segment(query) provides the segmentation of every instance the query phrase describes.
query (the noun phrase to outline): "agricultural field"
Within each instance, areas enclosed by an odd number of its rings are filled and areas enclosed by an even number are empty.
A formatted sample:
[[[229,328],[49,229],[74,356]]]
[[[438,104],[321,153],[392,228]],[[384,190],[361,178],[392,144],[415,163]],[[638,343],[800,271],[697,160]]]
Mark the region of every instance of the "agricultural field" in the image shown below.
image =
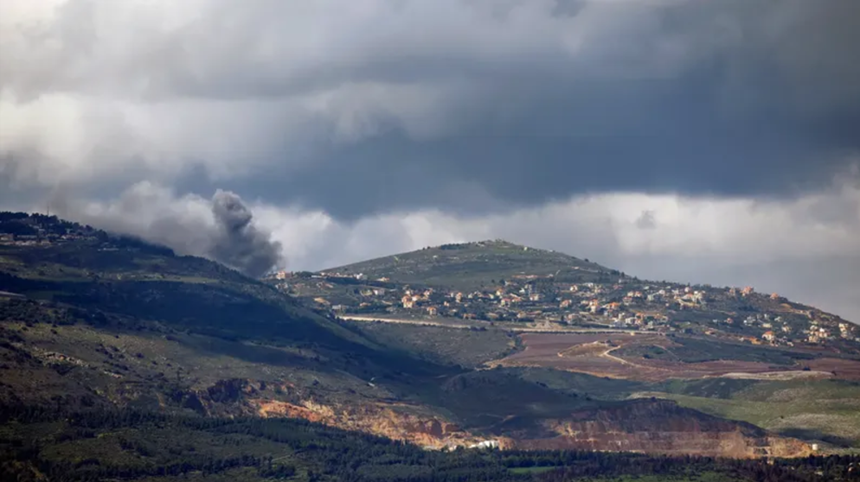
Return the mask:
[[[568,334],[528,333],[521,335],[524,350],[492,363],[496,365],[544,367],[590,374],[595,376],[655,382],[676,378],[683,379],[695,379],[721,376],[733,378],[772,379],[803,379],[840,378],[860,381],[860,361],[850,358],[840,359],[824,353],[757,346],[652,333],[632,334],[619,333],[609,334]]]

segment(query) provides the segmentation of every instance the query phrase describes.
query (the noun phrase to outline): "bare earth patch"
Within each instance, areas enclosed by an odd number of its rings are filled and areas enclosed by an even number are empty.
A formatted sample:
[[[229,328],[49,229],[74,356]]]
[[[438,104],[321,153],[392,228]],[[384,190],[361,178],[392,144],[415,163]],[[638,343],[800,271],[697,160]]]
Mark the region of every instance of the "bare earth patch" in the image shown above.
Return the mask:
[[[622,355],[622,349],[641,348],[664,348],[670,351],[676,344],[669,338],[660,334],[651,333],[639,334],[564,334],[531,333],[521,335],[525,350],[496,361],[492,365],[515,367],[520,366],[552,368],[604,377],[645,381],[661,381],[674,378],[691,379],[722,377],[741,379],[770,380],[819,379],[837,377],[843,379],[860,380],[860,361],[826,358],[804,361],[802,369],[800,365],[778,365],[759,361],[719,360],[696,362],[686,362],[670,359],[652,359]]]

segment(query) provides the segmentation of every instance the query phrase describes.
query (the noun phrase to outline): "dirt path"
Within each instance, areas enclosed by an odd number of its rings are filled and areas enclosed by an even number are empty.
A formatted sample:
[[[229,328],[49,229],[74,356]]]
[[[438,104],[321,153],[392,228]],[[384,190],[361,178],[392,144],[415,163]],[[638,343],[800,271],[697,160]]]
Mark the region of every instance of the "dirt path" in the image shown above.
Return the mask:
[[[599,356],[621,363],[621,364],[633,366],[641,368],[642,366],[635,364],[616,356],[612,355],[610,353],[623,347],[619,346],[618,347],[614,347],[607,350],[600,355]]]

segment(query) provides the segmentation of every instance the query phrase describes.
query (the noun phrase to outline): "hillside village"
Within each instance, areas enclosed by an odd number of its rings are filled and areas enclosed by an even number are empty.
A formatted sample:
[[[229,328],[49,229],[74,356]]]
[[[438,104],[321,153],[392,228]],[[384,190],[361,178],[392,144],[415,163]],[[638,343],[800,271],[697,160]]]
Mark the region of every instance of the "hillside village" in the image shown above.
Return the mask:
[[[348,267],[320,272],[277,272],[266,280],[280,289],[331,315],[357,315],[417,319],[456,319],[497,324],[517,324],[522,326],[585,327],[660,332],[681,332],[742,340],[750,343],[781,346],[860,343],[860,327],[817,309],[793,303],[777,294],[762,294],[749,287],[739,288],[643,281],[620,272],[559,254],[496,241],[442,246],[428,253],[464,250],[484,262],[494,262],[499,249],[527,252],[531,259],[543,259],[551,264],[578,261],[564,270],[549,272],[541,266],[533,273],[528,271],[508,272],[477,284],[473,289],[456,289],[445,284],[405,283],[383,276],[368,275]],[[3,213],[0,223],[0,245],[46,246],[84,241],[100,243],[104,250],[138,243],[132,239],[111,237],[102,231],[39,214]],[[427,255],[416,251],[412,264],[423,264]],[[449,260],[432,254],[431,260],[443,267]]]
[[[154,252],[173,255],[171,248],[152,244],[134,237],[110,233],[89,226],[63,220],[55,216],[39,214],[0,212],[0,246],[24,248],[38,248],[65,247],[72,248],[71,252],[82,246],[95,249],[99,252],[112,252],[120,250]]]
[[[318,273],[277,272],[268,280],[284,291],[303,299],[320,309],[341,316],[378,316],[382,318],[435,319],[457,319],[498,324],[517,324],[566,328],[586,327],[654,332],[681,332],[742,340],[750,343],[782,346],[860,343],[860,329],[852,323],[817,309],[793,303],[780,295],[759,293],[753,288],[694,286],[663,282],[648,282],[613,271],[599,273],[601,281],[572,282],[559,280],[553,273],[543,275],[523,273],[513,274],[504,279],[489,279],[484,287],[466,291],[439,286],[399,283],[386,276],[372,278],[366,274],[336,269]]]
[[[89,240],[93,241],[106,236],[106,234],[91,227],[60,220],[55,216],[36,214],[2,212],[0,216],[0,245],[25,246],[48,246],[56,244]]]

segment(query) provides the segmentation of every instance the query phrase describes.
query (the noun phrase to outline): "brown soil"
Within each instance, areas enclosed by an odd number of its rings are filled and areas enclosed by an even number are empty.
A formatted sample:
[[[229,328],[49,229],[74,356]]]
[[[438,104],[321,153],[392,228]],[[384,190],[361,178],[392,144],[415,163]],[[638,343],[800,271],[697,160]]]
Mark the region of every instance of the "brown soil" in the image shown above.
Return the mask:
[[[504,366],[531,366],[552,368],[589,374],[595,376],[646,381],[660,381],[673,378],[694,379],[743,374],[776,374],[783,373],[787,376],[808,367],[816,377],[831,377],[833,372],[841,379],[860,379],[860,362],[833,358],[816,359],[796,366],[781,366],[758,362],[726,360],[690,363],[653,359],[619,357],[615,354],[620,348],[640,345],[671,348],[674,342],[659,334],[632,335],[628,334],[521,334],[525,350],[493,363]]]

